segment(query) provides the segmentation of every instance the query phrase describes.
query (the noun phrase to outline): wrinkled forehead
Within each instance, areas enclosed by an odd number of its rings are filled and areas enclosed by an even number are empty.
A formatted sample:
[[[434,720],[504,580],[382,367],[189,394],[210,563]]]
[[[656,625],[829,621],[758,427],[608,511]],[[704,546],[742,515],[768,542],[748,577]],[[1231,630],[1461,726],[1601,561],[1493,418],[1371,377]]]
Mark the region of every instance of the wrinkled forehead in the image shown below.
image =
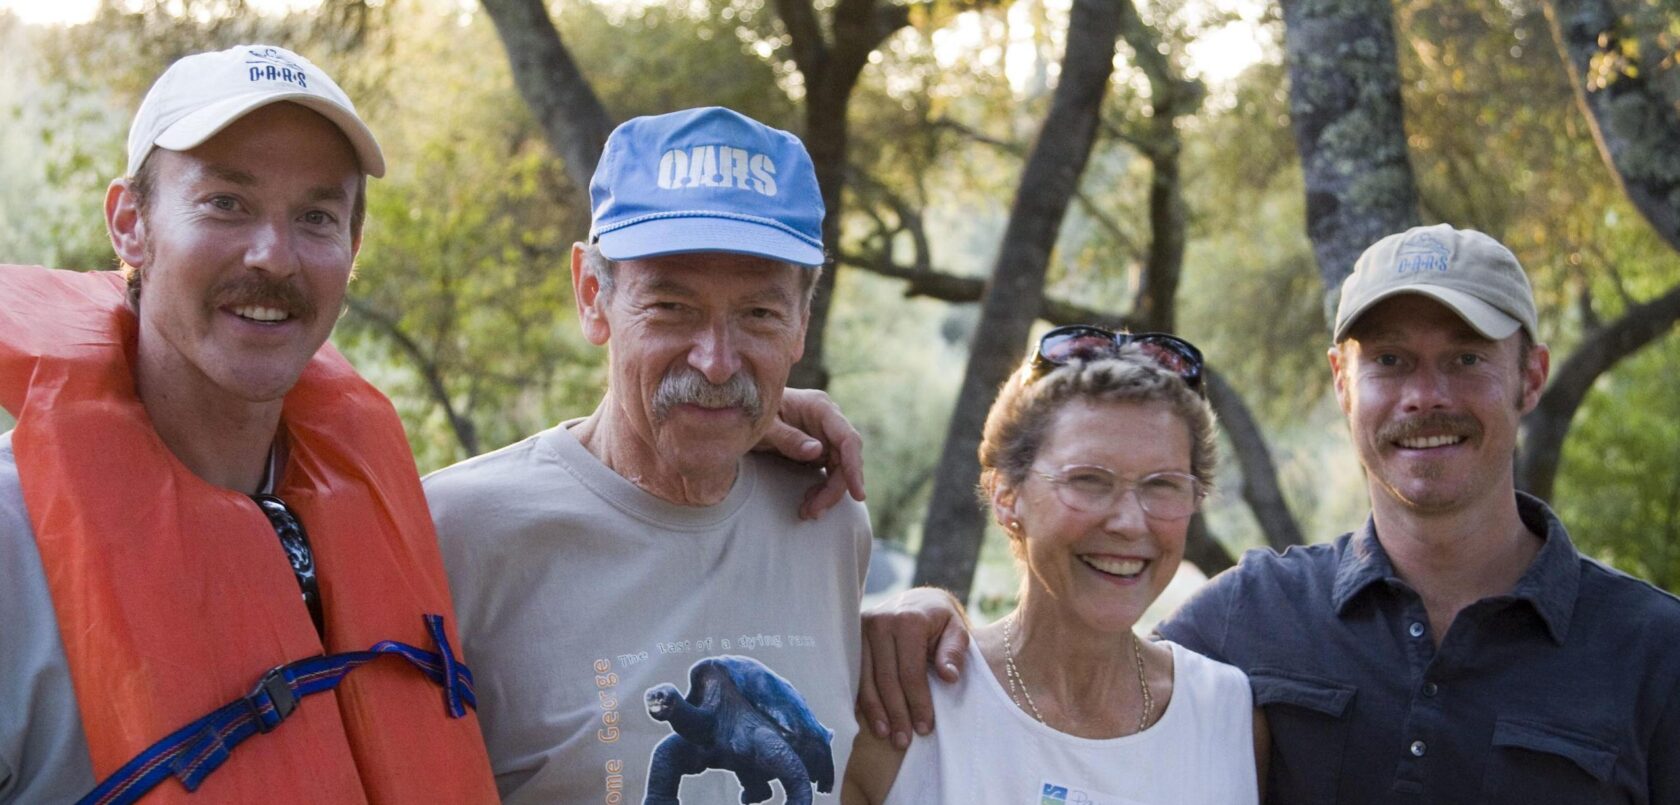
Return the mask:
[[[809,270],[787,263],[757,256],[722,252],[694,252],[624,261],[617,264],[626,269],[639,285],[650,290],[754,297],[768,295],[786,295],[791,299],[796,295],[801,271]]]

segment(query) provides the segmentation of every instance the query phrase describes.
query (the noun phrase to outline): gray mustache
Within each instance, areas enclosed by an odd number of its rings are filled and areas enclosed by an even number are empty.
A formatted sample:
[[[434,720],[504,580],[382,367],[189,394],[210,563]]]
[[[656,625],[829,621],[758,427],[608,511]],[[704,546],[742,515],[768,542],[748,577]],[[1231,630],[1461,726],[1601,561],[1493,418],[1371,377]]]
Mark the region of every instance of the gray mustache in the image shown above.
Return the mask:
[[[654,397],[654,413],[657,419],[665,419],[676,406],[690,404],[709,408],[740,407],[749,419],[757,419],[763,411],[757,383],[747,374],[739,371],[722,384],[711,384],[698,370],[688,366],[678,366],[663,377]]]

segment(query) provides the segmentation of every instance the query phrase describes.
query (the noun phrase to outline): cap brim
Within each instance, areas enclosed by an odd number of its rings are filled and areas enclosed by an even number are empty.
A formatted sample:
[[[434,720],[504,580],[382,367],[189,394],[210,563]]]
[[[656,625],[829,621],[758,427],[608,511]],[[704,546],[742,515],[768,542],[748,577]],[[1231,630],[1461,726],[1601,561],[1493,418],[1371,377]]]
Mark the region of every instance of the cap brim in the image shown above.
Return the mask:
[[[1340,322],[1333,334],[1333,342],[1338,343],[1345,339],[1359,317],[1381,302],[1398,295],[1413,294],[1428,297],[1446,306],[1485,338],[1496,341],[1509,337],[1523,326],[1520,321],[1502,312],[1478,298],[1454,289],[1431,285],[1419,284],[1394,287],[1374,296],[1340,318]]]
[[[385,163],[380,149],[371,131],[354,113],[315,94],[262,92],[234,96],[206,106],[183,117],[160,133],[153,142],[155,146],[176,151],[185,151],[200,145],[236,121],[260,107],[279,102],[296,103],[320,114],[336,125],[345,135],[355,151],[362,171],[373,178],[383,177],[385,170]]]
[[[653,219],[602,233],[596,239],[603,256],[616,261],[651,258],[665,255],[701,252],[721,252],[757,256],[808,267],[820,266],[824,262],[822,249],[776,227],[737,219],[698,216]]]

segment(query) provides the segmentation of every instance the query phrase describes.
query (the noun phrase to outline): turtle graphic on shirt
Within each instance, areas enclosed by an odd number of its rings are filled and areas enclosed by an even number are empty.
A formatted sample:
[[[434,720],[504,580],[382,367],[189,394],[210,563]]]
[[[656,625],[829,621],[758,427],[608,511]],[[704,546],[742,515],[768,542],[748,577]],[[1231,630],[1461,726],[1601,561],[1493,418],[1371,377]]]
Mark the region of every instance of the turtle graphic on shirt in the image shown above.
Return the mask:
[[[670,724],[674,732],[655,747],[650,760],[645,805],[673,805],[678,802],[682,778],[716,768],[733,772],[742,787],[740,801],[745,805],[767,801],[773,794],[770,781],[780,781],[788,805],[811,804],[814,792],[831,793],[835,774],[831,745],[833,732],[818,721],[799,692],[789,682],[755,659],[738,656],[716,656],[697,661],[689,670],[689,690],[685,698],[672,684],[661,684],[646,691],[645,700],[650,718]]]

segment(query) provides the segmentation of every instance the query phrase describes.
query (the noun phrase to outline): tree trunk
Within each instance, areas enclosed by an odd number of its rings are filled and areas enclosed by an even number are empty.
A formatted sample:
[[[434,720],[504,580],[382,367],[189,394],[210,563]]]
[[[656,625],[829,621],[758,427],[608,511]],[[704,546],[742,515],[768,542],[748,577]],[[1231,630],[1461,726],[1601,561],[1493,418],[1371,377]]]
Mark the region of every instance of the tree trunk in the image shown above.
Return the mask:
[[[1551,379],[1536,408],[1523,418],[1524,437],[1517,461],[1515,485],[1543,499],[1551,499],[1563,444],[1575,413],[1598,377],[1612,368],[1616,363],[1669,332],[1680,319],[1680,285],[1676,285],[1659,298],[1636,306],[1612,323],[1590,334],[1552,374]]]
[[[1206,90],[1199,82],[1179,78],[1169,58],[1162,52],[1162,36],[1140,17],[1130,2],[1122,4],[1121,34],[1133,52],[1133,60],[1149,81],[1151,114],[1145,132],[1134,142],[1150,163],[1152,171],[1149,198],[1150,241],[1132,314],[1141,329],[1172,332],[1176,330],[1176,297],[1186,245],[1187,207],[1183,199],[1180,162],[1181,142],[1176,121],[1198,108]]]
[[[1418,198],[1405,135],[1392,10],[1389,0],[1346,0],[1334,4],[1318,0],[1283,0],[1286,52],[1289,63],[1291,123],[1302,165],[1306,189],[1307,227],[1326,292],[1326,318],[1331,320],[1342,282],[1363,250],[1382,237],[1418,225]]]
[[[997,389],[1019,362],[1031,324],[1037,316],[1049,259],[1068,205],[1088,162],[1113,66],[1123,0],[1074,0],[1060,79],[1042,129],[1025,166],[982,307],[958,399],[943,448],[918,560],[915,584],[942,586],[965,600],[970,589],[985,523],[972,491],[979,472],[977,449],[985,416]]]
[[[1664,55],[1654,42],[1644,42],[1626,71],[1606,68],[1604,77],[1595,79],[1594,58],[1616,62],[1624,39],[1639,36],[1639,32],[1628,30],[1610,0],[1545,0],[1543,6],[1578,99],[1602,156],[1624,193],[1670,247],[1680,251],[1680,112],[1664,94],[1656,81]]]
[[[1176,136],[1170,155],[1162,158],[1151,157],[1152,175],[1149,205],[1152,236],[1133,315],[1138,321],[1140,330],[1176,332],[1176,297],[1186,245],[1186,206],[1182,198]]]
[[[595,92],[572,59],[541,0],[482,0],[482,5],[491,18],[504,45],[517,87],[542,128],[550,148],[563,159],[567,175],[582,195],[581,206],[588,208],[587,189],[608,135],[614,124]]]
[[[826,210],[822,228],[825,257],[824,273],[819,279],[811,303],[810,317],[806,332],[803,355],[790,374],[788,385],[803,388],[826,388],[830,379],[825,360],[824,339],[839,267],[837,259],[847,151],[847,119],[851,86],[837,88],[824,84],[808,94],[806,100],[806,143],[812,157]]]
[[[1232,442],[1236,460],[1242,475],[1241,495],[1252,511],[1269,545],[1279,551],[1305,542],[1296,520],[1287,505],[1264,434],[1239,394],[1225,381],[1222,375],[1208,368],[1205,373],[1209,400],[1215,409],[1222,427]]]
[[[901,6],[876,7],[876,0],[840,0],[832,14],[833,43],[825,42],[812,0],[777,0],[776,9],[789,33],[790,51],[806,85],[804,141],[812,158],[826,212],[822,230],[826,262],[812,302],[803,355],[790,374],[789,386],[824,389],[830,381],[824,358],[824,337],[839,265],[837,260],[844,187],[847,169],[849,100],[869,56],[890,34],[909,23],[908,10]]]
[[[1235,565],[1235,560],[1217,539],[1208,531],[1204,515],[1199,512],[1190,519],[1183,559],[1194,565],[1205,575],[1211,577]]]

